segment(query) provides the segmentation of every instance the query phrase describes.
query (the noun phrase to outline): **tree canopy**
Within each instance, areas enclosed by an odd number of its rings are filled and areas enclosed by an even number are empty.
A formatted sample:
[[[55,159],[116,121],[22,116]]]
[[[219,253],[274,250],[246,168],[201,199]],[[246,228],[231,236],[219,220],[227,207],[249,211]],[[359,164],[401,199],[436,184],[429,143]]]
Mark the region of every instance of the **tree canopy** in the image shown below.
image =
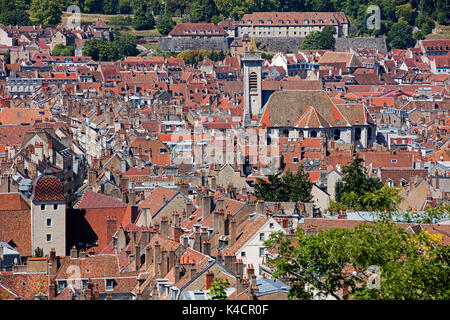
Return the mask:
[[[334,50],[335,44],[335,40],[334,35],[336,32],[335,28],[330,26],[326,26],[322,31],[314,31],[308,34],[302,41],[300,48],[302,50],[322,50],[326,49],[330,50]]]
[[[312,183],[309,178],[309,175],[304,171],[303,166],[300,166],[297,172],[294,174],[288,170],[283,176],[281,171],[268,176],[268,181],[261,179],[257,179],[257,182],[255,186],[255,194],[258,198],[262,198],[266,201],[291,201],[295,202],[299,201],[306,202],[312,199],[311,191],[312,189]]]
[[[348,289],[350,299],[394,299],[398,300],[411,299],[439,299],[446,300],[450,298],[449,268],[450,252],[447,246],[440,244],[442,236],[429,234],[428,232],[408,233],[400,226],[387,221],[375,223],[362,223],[351,229],[333,228],[326,231],[321,231],[314,235],[306,235],[303,229],[298,229],[293,238],[288,238],[282,232],[272,234],[265,244],[269,248],[276,249],[279,255],[269,259],[269,263],[274,267],[274,278],[289,278],[291,285],[289,298],[311,299],[318,294],[341,299],[340,290]]]

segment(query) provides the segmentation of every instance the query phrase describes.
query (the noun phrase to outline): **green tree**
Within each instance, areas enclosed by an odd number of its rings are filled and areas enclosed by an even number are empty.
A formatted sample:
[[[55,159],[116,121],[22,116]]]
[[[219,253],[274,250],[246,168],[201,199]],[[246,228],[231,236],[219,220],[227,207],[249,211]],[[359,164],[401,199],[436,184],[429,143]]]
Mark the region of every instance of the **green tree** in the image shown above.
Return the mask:
[[[75,47],[72,45],[65,46],[61,44],[58,44],[53,48],[52,53],[53,56],[74,56],[75,54]]]
[[[218,14],[218,11],[215,3],[214,0],[195,0],[191,9],[190,12],[191,21],[194,22],[211,22],[212,18]]]
[[[116,14],[119,7],[119,0],[103,0],[103,5],[102,10],[104,14]]]
[[[269,260],[274,269],[274,278],[290,278],[291,286],[289,298],[313,299],[313,288],[319,293],[332,296],[338,300],[342,297],[337,294],[344,286],[348,286],[351,299],[450,299],[450,286],[447,280],[450,275],[449,261],[450,253],[447,246],[442,245],[436,237],[424,232],[417,234],[408,233],[402,228],[391,222],[379,222],[375,223],[359,224],[353,229],[334,228],[324,231],[320,231],[315,235],[305,235],[303,229],[298,229],[294,237],[290,239],[280,232],[271,234],[269,240],[265,242],[266,247],[277,251],[279,255]],[[368,286],[369,280],[365,271],[375,265],[380,271],[379,283],[374,287]],[[347,273],[348,268],[354,269],[355,273]]]
[[[116,16],[111,17],[108,22],[108,26],[109,24],[113,29],[120,30],[128,30],[130,25],[131,25],[132,21],[131,17],[125,17],[120,15],[116,15]]]
[[[34,257],[39,258],[44,256],[44,253],[42,248],[38,247],[37,247],[34,252]]]
[[[416,10],[412,7],[411,3],[407,3],[405,4],[396,6],[396,10],[395,11],[397,19],[403,18],[408,24],[412,25],[414,24],[415,16],[415,12]]]
[[[31,7],[31,14],[30,18],[32,23],[35,24],[41,25],[45,27],[50,26],[55,26],[61,22],[62,12],[62,3],[58,0],[32,0]]]
[[[311,182],[308,174],[304,172],[303,166],[300,166],[296,173],[293,174],[288,170],[282,179],[284,184],[285,191],[290,201],[297,202],[297,201],[306,202],[310,201],[312,198],[311,190],[312,192],[313,183]]]
[[[171,30],[172,32],[172,30],[176,24],[170,16],[166,15],[162,16],[164,17],[159,18],[156,25],[156,29],[160,32],[160,34],[164,36],[168,35]]]
[[[227,279],[215,278],[212,283],[210,289],[209,295],[210,295],[212,300],[228,300],[228,296],[226,294],[226,290],[230,285],[229,281]]]
[[[264,199],[266,201],[287,201],[288,199],[286,192],[286,188],[285,188],[283,180],[281,176],[282,172],[281,171],[274,174],[268,176],[268,181],[258,178],[256,183],[254,187],[256,197]]]
[[[137,37],[133,35],[129,34],[118,34],[114,40],[113,43],[113,47],[116,52],[116,57],[119,59],[123,59],[124,57],[131,56],[135,56],[140,53],[139,52],[139,51],[136,46],[137,46]]]
[[[144,11],[140,12],[136,15],[134,17],[132,21],[132,25],[135,30],[149,30],[154,28],[155,26],[155,21],[153,16],[149,10],[146,12]]]
[[[302,41],[300,48],[302,50],[324,50],[322,49],[334,50],[335,44],[335,40],[334,35],[336,31],[333,27],[327,26],[321,31],[314,31],[308,34]]]
[[[131,1],[129,0],[119,0],[118,5],[118,12],[122,14],[128,14],[132,13]]]
[[[404,49],[414,46],[415,42],[412,36],[412,28],[407,22],[402,19],[399,19],[399,22],[393,24],[388,33],[388,43],[391,48]]]

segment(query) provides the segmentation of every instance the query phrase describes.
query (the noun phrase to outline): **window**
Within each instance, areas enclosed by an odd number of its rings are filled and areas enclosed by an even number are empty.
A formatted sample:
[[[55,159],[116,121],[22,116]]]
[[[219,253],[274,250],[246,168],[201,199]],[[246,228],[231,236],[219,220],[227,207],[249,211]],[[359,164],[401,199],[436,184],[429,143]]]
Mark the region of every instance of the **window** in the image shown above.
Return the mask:
[[[45,204],[41,204],[41,210],[45,210]]]
[[[296,157],[292,159],[293,164],[294,163],[298,163],[299,161],[297,157]]]
[[[264,241],[264,233],[260,233],[260,241]]]
[[[294,150],[295,147],[292,143],[290,146],[290,151],[291,153],[295,151]]]
[[[241,252],[241,257],[245,257],[246,255],[244,251]]]
[[[83,279],[81,280],[82,286],[82,291],[85,291],[87,288],[87,284],[88,280],[87,279]]]
[[[397,163],[397,159],[391,159],[391,163]]]
[[[49,228],[52,224],[52,219],[48,218],[46,220],[46,224]]]
[[[53,209],[56,210],[58,209],[58,204],[53,204]]]
[[[259,254],[260,258],[262,256],[264,256],[265,250],[265,248],[264,247],[260,247],[259,250]]]
[[[270,229],[273,229],[274,228],[274,224],[272,223],[270,223],[269,226]]]
[[[65,288],[66,288],[67,284],[66,280],[58,280],[57,283],[58,293],[62,292]]]
[[[284,143],[282,151],[285,152],[287,152],[287,147],[289,147],[285,144]]]
[[[114,284],[114,279],[105,279],[105,290],[109,291],[113,290]]]
[[[52,235],[51,234],[47,234],[46,236],[47,242],[51,242],[52,238]]]

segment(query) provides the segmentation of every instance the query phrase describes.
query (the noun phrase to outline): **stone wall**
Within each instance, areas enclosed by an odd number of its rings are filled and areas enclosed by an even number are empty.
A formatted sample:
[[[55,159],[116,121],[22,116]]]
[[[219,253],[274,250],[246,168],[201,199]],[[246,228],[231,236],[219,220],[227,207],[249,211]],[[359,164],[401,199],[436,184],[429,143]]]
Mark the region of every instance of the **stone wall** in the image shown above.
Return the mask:
[[[262,47],[263,51],[275,52],[292,53],[297,52],[301,44],[303,37],[255,37],[255,42],[260,42]]]
[[[160,39],[160,49],[163,51],[168,51],[177,52],[193,50],[203,50],[201,49],[228,52],[229,43],[227,38],[218,38],[214,39],[210,38],[197,39],[187,38],[175,38],[165,37]]]
[[[356,48],[377,49],[383,52],[387,52],[387,47],[385,38],[378,38],[354,37],[356,38],[337,38],[335,45],[335,51],[344,52],[348,52],[350,48]]]

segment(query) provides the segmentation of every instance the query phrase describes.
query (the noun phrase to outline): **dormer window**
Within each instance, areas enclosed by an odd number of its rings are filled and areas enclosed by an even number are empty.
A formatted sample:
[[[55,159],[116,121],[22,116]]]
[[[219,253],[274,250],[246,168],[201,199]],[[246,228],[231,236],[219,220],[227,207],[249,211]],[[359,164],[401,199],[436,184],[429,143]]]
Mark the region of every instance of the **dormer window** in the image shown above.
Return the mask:
[[[314,19],[311,21],[313,25],[314,23],[315,25],[315,20]]]
[[[269,19],[267,22],[268,24],[272,24],[273,22],[273,21]]]
[[[321,19],[319,19],[318,22],[319,24],[323,24],[323,20]]]
[[[298,24],[298,20],[296,18],[294,21],[295,24]]]
[[[247,20],[247,24],[252,24],[252,20]]]
[[[306,19],[304,21],[305,24],[308,24],[309,21]]]
[[[283,20],[279,19],[281,20],[278,20],[278,24],[283,24]]]
[[[260,19],[258,22],[260,24],[264,24],[264,21]]]
[[[290,20],[286,20],[286,24],[290,24]]]

